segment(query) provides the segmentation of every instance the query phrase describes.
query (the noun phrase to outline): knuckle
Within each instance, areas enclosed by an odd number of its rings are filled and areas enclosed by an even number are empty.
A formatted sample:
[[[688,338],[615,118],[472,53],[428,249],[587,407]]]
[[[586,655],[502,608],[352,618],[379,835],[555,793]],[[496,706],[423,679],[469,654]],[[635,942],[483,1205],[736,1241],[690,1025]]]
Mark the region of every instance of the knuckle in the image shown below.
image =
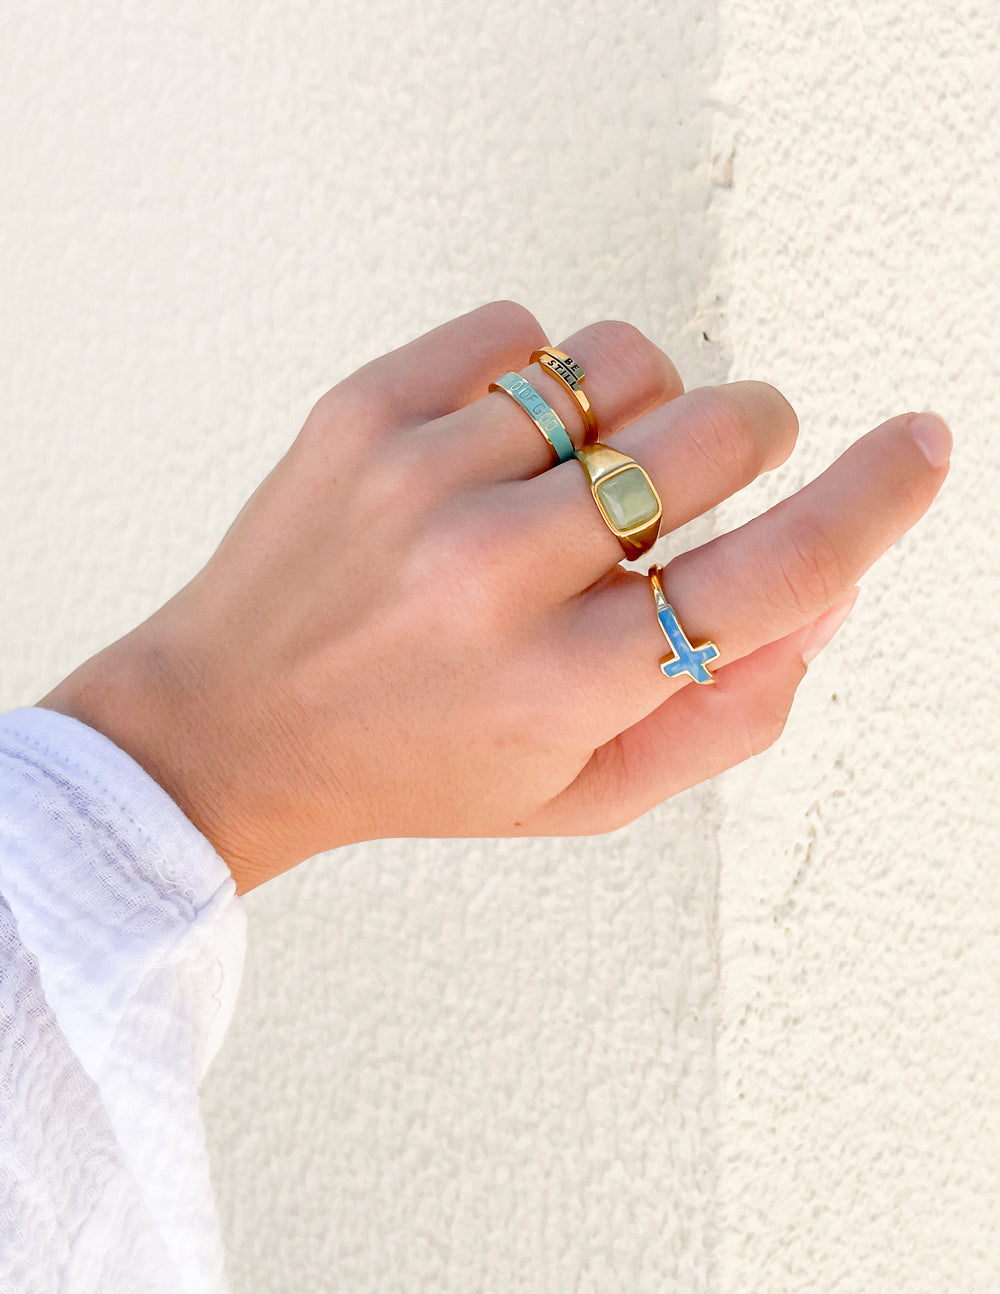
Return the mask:
[[[766,434],[759,437],[761,468],[776,466],[787,459],[798,438],[799,420],[794,408],[782,392],[771,384],[757,380],[741,383],[752,390],[758,412],[757,419]]]
[[[786,593],[791,600],[792,610],[804,620],[817,614],[817,610],[832,604],[844,582],[843,562],[836,545],[822,526],[805,517],[798,517],[787,524],[781,543],[778,564],[778,572]]]
[[[512,543],[510,529],[504,518],[491,511],[478,512],[470,508],[462,512],[451,541],[457,550],[465,554],[468,561],[480,571],[483,579],[491,586],[500,584],[504,573],[510,565]]]
[[[782,421],[787,424],[791,431],[793,438],[797,435],[799,428],[799,421],[798,416],[793,406],[784,393],[772,384],[763,382],[757,383],[767,391],[769,397],[774,404]]]
[[[769,418],[775,422],[788,425],[795,433],[798,429],[798,418],[794,408],[784,394],[773,384],[757,379],[747,379],[730,384],[735,388],[743,388],[759,406],[766,406]]]
[[[441,497],[444,487],[433,471],[433,465],[414,451],[413,446],[404,440],[400,440],[398,454],[380,453],[357,455],[354,463],[347,455],[334,453],[321,463],[314,455],[303,467],[323,489],[328,500],[336,499],[338,527],[343,534],[350,531],[364,537],[362,547],[370,553],[405,554],[426,528],[426,520]],[[349,478],[350,488],[343,488]]]
[[[465,630],[479,640],[503,637],[509,630],[503,574],[509,562],[510,535],[496,518],[478,516],[470,509],[453,514],[444,524],[435,526],[422,544],[416,546],[412,555],[411,574],[414,587],[422,591],[437,629],[461,636]]]
[[[411,542],[400,560],[399,583],[403,590],[412,634],[417,641],[438,643],[452,639],[462,603],[462,585],[455,556],[436,534],[425,534]]]
[[[305,436],[327,434],[330,428],[340,422],[345,410],[339,386],[326,390],[313,404],[307,416],[302,432]]]
[[[397,515],[404,508],[413,484],[396,464],[382,463],[369,471],[363,485],[357,488],[357,512],[362,516],[369,517],[376,527],[381,530],[380,522]]]
[[[362,481],[355,487],[363,497],[364,514],[376,517],[411,515],[425,510],[433,501],[436,476],[432,459],[421,451],[415,439],[403,437],[393,443],[391,452],[384,452],[371,455]]]
[[[586,831],[579,834],[611,834],[632,823],[646,806],[636,805],[633,788],[636,770],[635,765],[644,762],[641,750],[629,747],[616,737],[600,749],[599,762],[594,771],[583,815],[586,823]]]
[[[370,436],[383,428],[386,422],[387,410],[377,388],[363,389],[353,379],[355,374],[323,393],[312,406],[301,433],[305,439],[319,438],[344,440]]]
[[[720,465],[734,462],[746,465],[756,475],[762,463],[763,455],[761,447],[753,433],[747,411],[737,398],[719,387],[706,397],[704,416],[692,432],[693,443],[712,470],[717,470]]]
[[[588,350],[592,349],[597,362],[640,399],[660,390],[663,384],[663,356],[653,344],[637,327],[625,321],[615,320],[602,320],[587,328]]]
[[[487,322],[492,330],[515,338],[526,337],[533,341],[544,334],[539,322],[528,308],[511,299],[497,299],[480,306],[474,313]]]

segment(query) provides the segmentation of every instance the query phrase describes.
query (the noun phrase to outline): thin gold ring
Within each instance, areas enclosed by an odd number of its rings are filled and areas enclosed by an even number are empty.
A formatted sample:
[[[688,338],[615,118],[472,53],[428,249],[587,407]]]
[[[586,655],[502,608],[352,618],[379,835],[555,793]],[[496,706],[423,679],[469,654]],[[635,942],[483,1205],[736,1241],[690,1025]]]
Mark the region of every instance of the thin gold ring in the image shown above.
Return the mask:
[[[586,473],[593,497],[607,526],[620,542],[628,559],[634,560],[648,551],[657,540],[662,512],[661,502],[649,476],[634,459],[601,443],[594,443],[577,450],[575,456]]]
[[[580,387],[586,372],[579,363],[573,360],[564,352],[554,347],[547,346],[534,351],[531,355],[529,363],[537,362],[562,383],[578,403],[585,425],[584,443],[598,440],[598,429],[596,417],[587,396]]]

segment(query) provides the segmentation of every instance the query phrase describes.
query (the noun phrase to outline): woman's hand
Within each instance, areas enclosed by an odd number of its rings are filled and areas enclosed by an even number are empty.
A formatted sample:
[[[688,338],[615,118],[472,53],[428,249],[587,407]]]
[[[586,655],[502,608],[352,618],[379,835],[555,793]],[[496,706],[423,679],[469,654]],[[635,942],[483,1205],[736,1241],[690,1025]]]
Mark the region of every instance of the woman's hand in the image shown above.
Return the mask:
[[[566,388],[527,356],[548,341],[528,310],[497,301],[444,325],[357,371],[318,400],[292,446],[248,501],[203,570],[142,625],[92,658],[40,702],[102,730],[153,775],[229,864],[241,894],[314,854],[346,843],[382,837],[595,834],[624,825],[665,798],[766,748],[780,734],[810,651],[820,646],[847,612],[860,574],[925,512],[946,475],[951,435],[934,415],[902,414],[857,441],[818,479],[743,527],[673,559],[663,572],[664,590],[693,643],[711,638],[722,652],[712,687],[664,677],[657,664],[668,652],[645,575],[620,568],[622,548],[604,524],[576,460],[551,467],[552,452],[525,412],[488,384],[507,369],[519,370],[557,410],[578,446],[584,437],[580,412]],[[604,321],[558,344],[587,369],[583,386],[598,418],[602,438],[646,467],[663,500],[662,534],[693,519],[789,456],[798,430],[794,411],[773,387],[749,381],[685,393],[671,360],[633,327]]]

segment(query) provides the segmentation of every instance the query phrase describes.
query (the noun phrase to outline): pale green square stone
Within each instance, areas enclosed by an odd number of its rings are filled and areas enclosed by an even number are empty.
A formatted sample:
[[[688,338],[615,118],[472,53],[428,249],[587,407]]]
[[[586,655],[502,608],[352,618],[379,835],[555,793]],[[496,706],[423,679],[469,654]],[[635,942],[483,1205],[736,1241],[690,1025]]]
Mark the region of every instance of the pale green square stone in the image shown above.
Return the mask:
[[[658,509],[658,503],[642,471],[636,467],[629,467],[596,484],[596,492],[604,511],[616,528],[621,531],[628,531],[654,519]]]

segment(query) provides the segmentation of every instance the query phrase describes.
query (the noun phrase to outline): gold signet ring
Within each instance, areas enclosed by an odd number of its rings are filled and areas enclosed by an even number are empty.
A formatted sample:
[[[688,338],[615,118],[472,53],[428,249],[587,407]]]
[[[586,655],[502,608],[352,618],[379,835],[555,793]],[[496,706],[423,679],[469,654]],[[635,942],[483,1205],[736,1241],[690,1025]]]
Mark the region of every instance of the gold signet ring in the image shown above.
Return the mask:
[[[633,561],[648,551],[657,540],[662,512],[661,501],[647,473],[634,459],[601,443],[594,443],[577,450],[575,456],[586,473],[594,499],[607,526],[619,541],[627,557]]]

